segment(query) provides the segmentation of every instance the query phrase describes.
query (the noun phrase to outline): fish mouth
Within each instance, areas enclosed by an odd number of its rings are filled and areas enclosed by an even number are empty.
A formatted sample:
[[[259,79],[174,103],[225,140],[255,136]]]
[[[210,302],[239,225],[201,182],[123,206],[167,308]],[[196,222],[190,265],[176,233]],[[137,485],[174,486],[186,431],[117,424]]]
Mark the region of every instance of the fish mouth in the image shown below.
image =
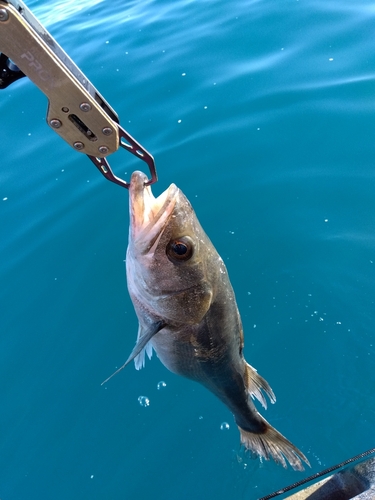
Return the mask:
[[[129,192],[130,196],[130,227],[129,240],[132,241],[139,251],[143,254],[150,252],[155,247],[171,217],[177,201],[177,197],[179,190],[175,184],[171,184],[161,195],[155,198],[151,190],[151,186],[144,185],[148,180],[147,176],[142,172],[134,171],[131,177]]]

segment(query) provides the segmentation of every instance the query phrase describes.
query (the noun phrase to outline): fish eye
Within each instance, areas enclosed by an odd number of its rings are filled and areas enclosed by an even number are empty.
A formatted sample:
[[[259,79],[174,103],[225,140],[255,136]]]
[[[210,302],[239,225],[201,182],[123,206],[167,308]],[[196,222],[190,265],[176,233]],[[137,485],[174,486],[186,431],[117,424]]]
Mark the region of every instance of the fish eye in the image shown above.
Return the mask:
[[[192,257],[193,253],[193,241],[188,236],[184,236],[179,238],[173,239],[169,242],[166,248],[166,254],[170,261],[174,263],[179,262],[187,261]]]

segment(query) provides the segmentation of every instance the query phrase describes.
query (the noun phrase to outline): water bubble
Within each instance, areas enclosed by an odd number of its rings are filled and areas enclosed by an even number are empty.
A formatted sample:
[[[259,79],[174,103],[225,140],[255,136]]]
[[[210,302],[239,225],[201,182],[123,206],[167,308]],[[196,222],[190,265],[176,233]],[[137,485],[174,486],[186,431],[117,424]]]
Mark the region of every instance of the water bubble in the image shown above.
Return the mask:
[[[139,396],[138,399],[139,404],[144,407],[148,407],[150,404],[150,402],[148,398],[144,396]]]
[[[229,430],[230,426],[227,422],[223,422],[220,426],[220,430]]]
[[[159,383],[158,381],[157,388],[159,390],[161,390],[167,386],[167,385],[164,381],[160,381]]]

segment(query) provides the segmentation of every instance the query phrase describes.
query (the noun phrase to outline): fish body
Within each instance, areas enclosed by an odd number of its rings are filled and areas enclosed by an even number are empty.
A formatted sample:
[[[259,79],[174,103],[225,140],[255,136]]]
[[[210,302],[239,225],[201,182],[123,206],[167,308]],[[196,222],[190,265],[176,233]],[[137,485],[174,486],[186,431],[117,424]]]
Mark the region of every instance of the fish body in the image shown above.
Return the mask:
[[[139,322],[138,339],[134,349],[124,366],[134,359],[136,368],[140,369],[145,363],[145,352],[151,357],[153,348],[161,361],[170,371],[201,383],[221,400],[231,411],[239,428],[242,444],[248,449],[266,459],[272,458],[286,468],[286,460],[296,470],[303,470],[302,460],[308,464],[306,457],[259,414],[253,402],[254,397],[266,408],[265,392],[273,403],[275,396],[269,384],[245,361],[243,353],[244,343],[242,323],[225,264],[201,226],[190,203],[183,193],[173,184],[157,198],[152,195],[151,188],[145,186],[146,176],[140,172],[133,172],[130,185],[130,227],[126,263],[128,288]]]

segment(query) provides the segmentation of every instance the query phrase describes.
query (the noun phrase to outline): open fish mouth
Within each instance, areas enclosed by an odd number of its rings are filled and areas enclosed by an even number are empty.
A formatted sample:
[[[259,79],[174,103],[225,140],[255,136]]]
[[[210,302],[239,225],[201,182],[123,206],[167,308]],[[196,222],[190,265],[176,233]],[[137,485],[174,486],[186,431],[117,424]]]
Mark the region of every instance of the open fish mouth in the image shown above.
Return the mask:
[[[139,171],[134,171],[131,177],[129,192],[130,196],[130,231],[129,238],[142,254],[148,253],[155,247],[173,212],[177,201],[179,190],[175,184],[171,184],[159,197],[155,198],[151,190],[151,186],[144,186],[148,179],[144,173]]]

